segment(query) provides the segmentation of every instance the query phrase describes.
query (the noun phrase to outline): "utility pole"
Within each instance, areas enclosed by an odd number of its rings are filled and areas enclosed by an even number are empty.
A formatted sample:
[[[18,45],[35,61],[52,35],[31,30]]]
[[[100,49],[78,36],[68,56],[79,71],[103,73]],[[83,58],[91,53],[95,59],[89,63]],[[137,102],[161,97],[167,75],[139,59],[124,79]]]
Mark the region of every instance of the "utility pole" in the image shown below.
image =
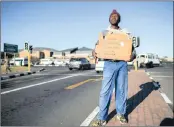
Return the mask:
[[[32,71],[31,70],[30,65],[30,55],[28,43],[26,41],[24,48],[26,50],[28,54],[28,72]]]

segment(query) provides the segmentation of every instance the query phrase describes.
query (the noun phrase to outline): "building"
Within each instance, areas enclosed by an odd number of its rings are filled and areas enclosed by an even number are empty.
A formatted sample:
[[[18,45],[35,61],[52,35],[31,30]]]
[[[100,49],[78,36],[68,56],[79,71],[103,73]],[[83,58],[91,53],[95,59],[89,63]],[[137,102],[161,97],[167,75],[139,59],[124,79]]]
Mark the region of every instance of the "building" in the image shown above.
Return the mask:
[[[71,52],[74,48],[67,49],[57,52],[54,53],[53,57],[59,59],[69,59],[73,57],[76,58],[82,57],[87,58],[90,63],[94,64],[95,62],[95,61],[92,55],[92,49],[84,47],[83,47],[81,48],[80,48],[76,51],[72,53]],[[65,56],[63,56],[63,53],[65,53]]]
[[[33,48],[33,50],[31,54],[32,57],[40,59],[53,57],[54,53],[54,52],[58,52],[58,50],[53,49],[49,48],[37,47],[35,48]],[[22,50],[19,51],[19,57],[27,57],[28,56],[28,52],[27,51],[22,49]]]

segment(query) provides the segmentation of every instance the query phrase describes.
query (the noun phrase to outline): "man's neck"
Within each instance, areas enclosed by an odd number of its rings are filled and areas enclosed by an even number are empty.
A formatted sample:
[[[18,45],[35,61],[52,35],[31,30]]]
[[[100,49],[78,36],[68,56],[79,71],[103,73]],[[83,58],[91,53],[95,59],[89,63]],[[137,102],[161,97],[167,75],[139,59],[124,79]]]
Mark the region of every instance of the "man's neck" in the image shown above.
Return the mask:
[[[121,28],[117,25],[111,25],[111,28],[114,29],[118,29]]]

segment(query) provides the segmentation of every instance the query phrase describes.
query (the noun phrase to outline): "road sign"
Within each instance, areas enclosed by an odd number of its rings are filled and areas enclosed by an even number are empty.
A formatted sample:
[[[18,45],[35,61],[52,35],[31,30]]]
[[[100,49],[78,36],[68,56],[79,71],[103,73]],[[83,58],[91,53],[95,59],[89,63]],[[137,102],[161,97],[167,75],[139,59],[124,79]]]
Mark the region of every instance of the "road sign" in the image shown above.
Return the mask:
[[[27,50],[28,50],[28,43],[25,43],[24,49]]]
[[[11,53],[18,53],[18,45],[10,44],[4,43],[4,52]]]

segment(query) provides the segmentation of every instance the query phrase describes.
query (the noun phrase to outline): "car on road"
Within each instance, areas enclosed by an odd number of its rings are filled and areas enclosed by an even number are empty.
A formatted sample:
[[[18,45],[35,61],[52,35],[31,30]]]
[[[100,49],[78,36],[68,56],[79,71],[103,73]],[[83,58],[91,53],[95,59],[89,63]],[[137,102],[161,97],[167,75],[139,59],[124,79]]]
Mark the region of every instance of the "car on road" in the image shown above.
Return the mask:
[[[104,60],[100,58],[97,58],[95,67],[95,71],[98,73],[103,72],[104,64]],[[127,62],[128,66],[133,66],[133,62]]]
[[[146,53],[144,54],[138,54],[136,58],[138,66],[140,69],[142,67],[151,68],[155,66],[160,66],[160,61],[158,57],[158,55],[150,53]]]
[[[86,69],[90,69],[91,67],[89,66],[91,66],[89,61],[85,58],[71,58],[68,66],[69,68],[69,70],[76,69],[82,70]]]
[[[55,61],[54,59],[54,64],[57,66],[65,66],[66,63],[62,60],[56,59]]]
[[[50,59],[41,59],[40,62],[41,65],[46,65],[47,66],[52,64],[54,62]]]

